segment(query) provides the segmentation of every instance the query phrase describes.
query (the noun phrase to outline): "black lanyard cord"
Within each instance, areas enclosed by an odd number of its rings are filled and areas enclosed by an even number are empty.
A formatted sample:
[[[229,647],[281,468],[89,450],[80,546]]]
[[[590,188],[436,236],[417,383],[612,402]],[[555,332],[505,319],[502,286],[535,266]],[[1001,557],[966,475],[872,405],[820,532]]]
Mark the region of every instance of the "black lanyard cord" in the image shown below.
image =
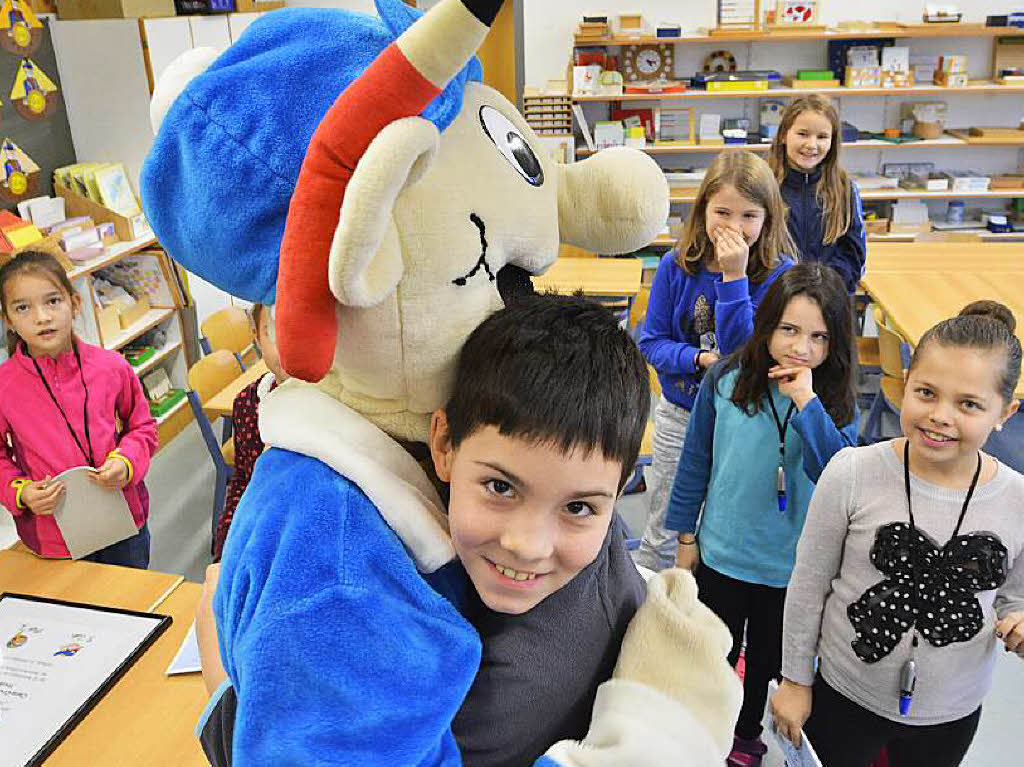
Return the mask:
[[[772,396],[770,389],[767,393],[768,402],[778,430],[779,440],[780,463],[784,455],[785,447],[785,438],[789,423],[796,408],[795,402],[791,402],[783,422],[780,418]]]
[[[84,393],[83,412],[83,420],[86,443],[88,447],[88,453],[72,426],[66,414],[54,394],[37,360],[29,354],[26,346],[25,352],[32,360],[36,370],[46,390],[66,425],[69,432],[82,453],[92,468],[97,469],[92,447],[88,416],[88,403],[89,393],[85,382],[80,355],[76,343],[72,340],[72,349],[77,362]]]
[[[916,536],[917,532],[912,509],[909,461],[909,439],[905,442],[903,454],[905,489],[906,494],[911,535],[910,540],[911,585],[915,620],[918,613],[918,572]],[[977,458],[977,465],[960,512],[958,519],[950,540],[954,540],[958,535],[972,497],[977,485],[982,467],[982,456],[979,450]],[[917,634],[915,629],[912,645],[917,646]]]

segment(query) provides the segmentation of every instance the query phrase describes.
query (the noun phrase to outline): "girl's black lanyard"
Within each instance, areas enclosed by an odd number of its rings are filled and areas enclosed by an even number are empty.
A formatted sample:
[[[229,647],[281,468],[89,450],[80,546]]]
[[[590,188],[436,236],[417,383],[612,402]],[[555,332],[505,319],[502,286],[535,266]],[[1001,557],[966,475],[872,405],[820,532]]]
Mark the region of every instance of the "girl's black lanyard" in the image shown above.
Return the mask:
[[[790,420],[796,408],[795,403],[791,401],[784,420],[781,421],[772,396],[772,392],[768,391],[766,396],[777,427],[779,438],[779,461],[777,475],[778,508],[780,512],[787,512],[787,494],[784,464],[785,454],[785,438]]]
[[[910,540],[911,588],[914,617],[918,616],[917,533],[912,510],[909,459],[909,438],[904,446],[903,456],[904,470],[904,480],[910,526]],[[899,711],[902,716],[907,716],[910,710],[917,672],[915,656],[919,641],[916,625],[912,625],[913,633],[911,645],[911,655],[901,668],[899,683],[900,690]],[[982,456],[979,450],[976,468],[965,498],[960,514],[950,540],[954,540],[958,535],[972,497],[979,479],[982,467]]]
[[[58,401],[44,375],[38,361],[25,350],[25,354],[31,358],[36,370],[50,397],[65,423],[76,444],[92,468],[97,468],[93,452],[89,428],[88,411],[88,390],[85,382],[80,355],[76,345],[73,340],[72,347],[77,364],[84,392],[83,417],[86,444],[88,448],[88,453],[72,426],[64,410]]]

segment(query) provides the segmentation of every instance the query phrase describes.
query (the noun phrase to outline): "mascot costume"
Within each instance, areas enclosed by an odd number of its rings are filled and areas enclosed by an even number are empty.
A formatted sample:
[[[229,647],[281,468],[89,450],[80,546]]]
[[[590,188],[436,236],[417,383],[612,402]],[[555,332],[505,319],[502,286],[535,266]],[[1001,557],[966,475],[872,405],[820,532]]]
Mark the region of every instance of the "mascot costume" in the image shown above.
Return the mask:
[[[332,9],[288,9],[264,14],[223,54],[194,50],[170,65],[157,84],[150,113],[157,133],[140,179],[146,212],[167,253],[187,268],[235,296],[275,306],[276,338],[284,367],[293,378],[261,402],[260,431],[266,446],[228,534],[214,606],[221,657],[228,677],[207,708],[229,717],[219,760],[245,765],[458,765],[462,761],[451,726],[481,664],[481,639],[457,609],[457,565],[439,493],[413,454],[428,435],[430,414],[446,403],[458,349],[475,326],[555,261],[560,241],[605,253],[627,252],[648,243],[667,220],[668,198],[664,175],[647,155],[627,149],[606,150],[579,164],[556,165],[512,104],[483,83],[476,55],[502,0],[442,0],[425,15],[396,0],[377,0],[378,17]],[[673,571],[655,578],[626,635],[613,677],[597,690],[589,732],[582,742],[562,740],[535,762],[548,765],[720,764],[728,751],[739,702],[739,683],[725,662],[729,632],[698,603],[690,574]]]

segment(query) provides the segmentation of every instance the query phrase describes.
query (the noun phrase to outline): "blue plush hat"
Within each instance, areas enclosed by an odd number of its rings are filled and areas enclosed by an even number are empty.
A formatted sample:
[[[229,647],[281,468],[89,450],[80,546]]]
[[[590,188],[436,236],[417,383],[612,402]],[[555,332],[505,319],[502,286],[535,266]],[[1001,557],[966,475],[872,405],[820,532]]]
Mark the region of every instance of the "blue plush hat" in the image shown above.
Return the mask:
[[[290,201],[311,136],[332,103],[376,57],[422,14],[399,0],[375,0],[380,17],[336,9],[292,8],[266,14],[249,26],[241,38],[184,89],[167,112],[141,171],[140,184],[144,210],[157,236],[171,257],[189,270],[231,294],[255,302],[274,303],[281,241]],[[480,63],[475,57],[421,114],[443,132],[460,112],[466,83],[482,79]]]

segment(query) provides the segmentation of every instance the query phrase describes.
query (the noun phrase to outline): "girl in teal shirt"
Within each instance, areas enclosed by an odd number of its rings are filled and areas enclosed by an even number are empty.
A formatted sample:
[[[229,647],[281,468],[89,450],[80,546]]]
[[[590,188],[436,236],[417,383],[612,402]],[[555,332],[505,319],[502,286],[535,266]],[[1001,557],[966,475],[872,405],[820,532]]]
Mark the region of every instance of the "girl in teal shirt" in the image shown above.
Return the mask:
[[[666,517],[666,528],[679,531],[677,565],[693,569],[703,559],[697,578],[701,598],[728,626],[734,639],[729,661],[735,665],[746,634],[744,701],[736,727],[733,751],[727,763],[741,767],[759,764],[765,748],[760,736],[768,682],[780,673],[783,606],[786,589],[794,564],[796,546],[816,480],[832,455],[857,441],[858,419],[852,383],[852,327],[850,303],[842,280],[833,269],[818,263],[799,264],[781,275],[769,288],[755,314],[753,336],[739,352],[714,367],[703,380],[692,411]]]

